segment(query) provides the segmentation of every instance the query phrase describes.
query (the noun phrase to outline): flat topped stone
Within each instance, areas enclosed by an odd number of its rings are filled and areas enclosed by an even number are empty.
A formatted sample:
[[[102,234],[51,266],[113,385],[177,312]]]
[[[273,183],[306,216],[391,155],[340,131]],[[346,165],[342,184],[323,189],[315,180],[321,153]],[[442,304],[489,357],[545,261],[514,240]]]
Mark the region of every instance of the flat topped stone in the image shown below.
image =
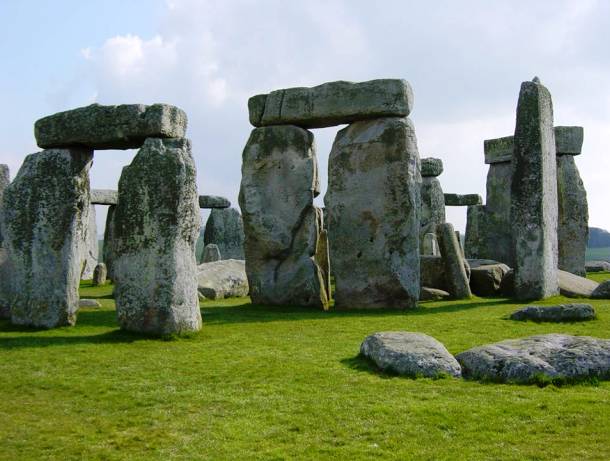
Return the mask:
[[[185,136],[187,125],[187,117],[184,111],[174,106],[163,104],[154,104],[149,106],[140,104],[107,106],[96,104],[62,112],[39,119],[35,124],[35,135],[38,146],[44,148],[78,146],[84,146],[94,149],[125,149],[138,148],[142,146],[146,138],[181,138]]]
[[[464,195],[449,193],[444,193],[445,206],[465,206],[482,205],[482,197],[478,194],[462,194]]]
[[[443,171],[443,163],[441,159],[431,157],[429,158],[421,158],[421,173],[422,177],[435,177],[441,175]]]
[[[554,131],[556,150],[556,155],[577,155],[581,154],[584,135],[583,127],[575,126],[556,126]],[[506,162],[511,162],[514,148],[514,140],[512,135],[500,138],[485,140],[484,145],[485,163],[490,164]]]
[[[597,272],[610,271],[610,262],[606,261],[586,261],[585,266],[586,272]]]
[[[91,200],[91,205],[116,205],[118,198],[118,190],[96,189],[92,189],[90,194]]]
[[[512,313],[510,317],[513,320],[530,320],[538,322],[566,322],[592,320],[596,316],[595,311],[590,304],[575,303],[571,304],[565,304],[549,306],[526,306]]]
[[[357,83],[342,81],[331,82],[310,88],[302,87],[276,90],[266,95],[258,95],[251,98],[248,103],[251,124],[256,127],[274,125],[291,124],[306,128],[319,128],[390,116],[405,117],[411,112],[413,104],[413,92],[408,82],[401,79],[380,79]]]
[[[199,195],[199,207],[204,209],[213,208],[228,208],[231,206],[231,202],[227,199],[223,197],[219,196],[203,195]]]

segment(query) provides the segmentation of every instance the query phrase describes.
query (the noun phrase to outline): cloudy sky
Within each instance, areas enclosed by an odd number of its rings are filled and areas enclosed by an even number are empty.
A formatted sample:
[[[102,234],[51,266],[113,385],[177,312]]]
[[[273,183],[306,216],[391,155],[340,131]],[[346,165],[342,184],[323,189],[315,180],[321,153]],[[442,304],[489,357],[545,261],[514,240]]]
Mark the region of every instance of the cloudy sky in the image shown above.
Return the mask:
[[[200,194],[225,195],[236,204],[240,178],[241,152],[251,129],[248,122],[247,100],[250,95],[291,86],[311,86],[334,80],[362,81],[377,78],[406,78],[414,88],[415,104],[411,117],[416,125],[420,155],[443,158],[445,171],[440,178],[445,192],[485,194],[486,167],[483,162],[483,140],[512,134],[520,83],[537,75],[553,94],[555,125],[581,125],[585,127],[583,154],[576,159],[589,194],[590,225],[610,229],[607,200],[610,166],[610,1],[549,1],[411,1],[311,0],[307,1],[253,0],[97,0],[0,0],[0,57],[3,65],[0,74],[0,163],[8,163],[14,177],[25,155],[37,151],[33,135],[33,122],[42,116],[95,102],[103,104],[166,102],[186,110],[197,167]],[[92,188],[116,188],[122,166],[129,163],[135,151],[98,151],[92,169]],[[316,130],[318,156],[325,184],[328,155],[336,128]],[[461,229],[465,228],[465,208],[448,209],[448,219]],[[101,224],[105,214],[100,206],[98,217]]]

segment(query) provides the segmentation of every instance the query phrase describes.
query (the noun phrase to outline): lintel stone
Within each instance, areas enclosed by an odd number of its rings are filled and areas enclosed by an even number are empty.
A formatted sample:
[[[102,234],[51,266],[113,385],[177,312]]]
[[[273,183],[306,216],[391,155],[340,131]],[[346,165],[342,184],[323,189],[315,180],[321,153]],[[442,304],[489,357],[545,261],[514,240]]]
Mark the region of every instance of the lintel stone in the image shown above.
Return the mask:
[[[466,194],[462,195],[458,194],[446,193],[444,195],[445,206],[465,206],[482,205],[482,197],[478,194]]]
[[[227,199],[223,197],[219,196],[205,195],[199,195],[199,207],[203,209],[214,208],[228,208],[231,206],[231,202]]]

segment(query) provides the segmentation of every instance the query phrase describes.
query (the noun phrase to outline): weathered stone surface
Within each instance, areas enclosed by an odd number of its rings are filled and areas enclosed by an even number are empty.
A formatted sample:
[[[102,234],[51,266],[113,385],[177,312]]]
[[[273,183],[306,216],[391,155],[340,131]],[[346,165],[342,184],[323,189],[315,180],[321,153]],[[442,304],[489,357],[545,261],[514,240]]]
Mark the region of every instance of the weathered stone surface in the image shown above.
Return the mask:
[[[485,266],[503,264],[498,261],[489,259],[467,259],[468,264],[471,269],[477,268],[483,266]]]
[[[339,81],[327,83],[311,88],[293,88],[276,90],[267,95],[257,95],[249,100],[250,122],[255,126],[284,125],[288,124],[308,128],[319,128],[390,116],[399,117],[407,117],[411,111],[413,103],[413,93],[408,81],[397,79],[380,79],[358,83]]]
[[[317,210],[313,205],[313,197],[319,193],[317,166],[313,133],[295,126],[272,126],[253,130],[243,153],[242,162],[242,177],[239,200],[244,225],[246,266],[252,301],[259,304],[312,306],[328,308],[329,294],[325,288],[324,272],[316,258],[320,224]]]
[[[10,306],[12,294],[11,293],[11,273],[10,262],[7,249],[0,245],[0,319],[10,319]]]
[[[201,263],[206,263],[218,261],[222,259],[220,251],[218,246],[212,243],[205,245],[204,250],[203,248]]]
[[[437,240],[436,233],[425,233],[422,240],[422,245],[421,254],[423,255],[436,256],[440,256],[440,252]]]
[[[249,288],[244,260],[227,259],[198,265],[198,288],[199,292],[204,298],[213,300],[231,297],[240,297],[248,295]]]
[[[3,241],[3,236],[1,223],[2,219],[2,199],[4,191],[10,183],[10,171],[7,165],[3,164],[0,164],[0,247]]]
[[[81,273],[80,278],[83,280],[90,280],[93,276],[94,270],[98,262],[99,252],[95,206],[91,205],[89,206],[88,222],[84,230],[81,261]]]
[[[514,136],[506,136],[506,137],[484,140],[484,147],[485,163],[490,164],[506,162],[510,162],[512,159],[514,151]]]
[[[600,283],[599,286],[594,289],[590,297],[592,298],[599,299],[610,299],[610,280],[607,280]]]
[[[478,194],[462,194],[464,195],[456,194],[452,194],[444,193],[444,201],[446,206],[465,206],[482,205],[482,197]]]
[[[88,106],[62,112],[39,119],[35,124],[35,136],[38,145],[43,148],[78,146],[84,146],[94,149],[130,149],[142,146],[146,138],[180,138],[184,137],[187,125],[187,116],[182,110],[174,106],[163,104],[155,104],[148,106],[139,104],[108,106],[93,104]]]
[[[205,245],[212,243],[218,245],[222,259],[245,259],[244,248],[244,238],[243,222],[239,211],[233,208],[225,209],[213,209],[205,225],[204,240]]]
[[[503,278],[510,269],[507,265],[500,263],[487,265],[480,265],[476,267],[471,267],[470,283],[471,291],[478,296],[497,296],[500,292],[500,286]]]
[[[542,377],[564,379],[580,379],[594,377],[606,379],[610,376],[610,340],[606,340],[583,336],[574,336],[559,334],[548,334],[504,341],[474,348],[455,356],[462,367],[462,374],[465,378],[501,382],[528,383],[536,382]]]
[[[557,155],[557,166],[558,221],[558,265],[560,269],[581,276],[585,276],[585,256],[588,239],[588,207],[586,190],[575,163],[573,155]]]
[[[198,199],[199,203],[199,208],[206,209],[213,209],[217,208],[222,209],[231,207],[231,202],[227,199],[223,197],[218,196],[204,195],[200,195]]]
[[[443,260],[441,256],[420,255],[420,283],[421,287],[426,287],[438,289],[445,291],[449,291],[450,289],[447,280],[446,272]],[[464,269],[468,279],[470,276],[470,268],[467,261],[463,259]]]
[[[514,142],[513,171],[511,187],[511,227],[515,257],[515,295],[517,299],[541,299],[558,294],[557,270],[558,258],[557,229],[558,211],[557,200],[557,174],[553,128],[553,113],[551,95],[543,85],[533,82],[523,82],[520,89]]]
[[[201,316],[198,302],[195,253],[195,246],[199,233],[199,210],[197,202],[196,173],[188,139],[164,139],[148,138],[130,165],[123,168],[119,183],[119,198],[114,215],[113,259],[112,268],[115,285],[115,296],[118,322],[123,329],[152,334],[171,334],[198,330],[201,326]]]
[[[107,280],[107,268],[106,264],[102,263],[98,263],[95,268],[93,273],[92,284],[95,286],[101,286],[105,284]]]
[[[423,240],[425,235],[430,233],[435,234],[437,226],[445,222],[446,218],[444,196],[440,182],[436,177],[423,177],[421,185],[421,202],[420,225],[420,244],[423,245]]]
[[[442,300],[450,298],[451,296],[449,293],[441,289],[425,287],[420,287],[420,301],[431,301]]]
[[[606,261],[586,261],[585,266],[586,272],[595,272],[610,271],[610,262]]]
[[[512,297],[514,294],[514,270],[512,269],[507,273],[505,274],[501,282],[500,287],[500,295],[507,297]]]
[[[464,267],[465,261],[459,244],[452,225],[449,223],[445,223],[438,226],[437,231],[437,237],[442,258],[447,286],[450,293],[454,298],[459,299],[467,298],[471,297],[468,275]]]
[[[91,189],[91,205],[116,205],[118,198],[118,191],[114,190],[102,189]]]
[[[560,288],[560,294],[567,297],[590,297],[599,284],[595,281],[584,278],[562,270],[557,271],[559,290]]]
[[[441,159],[435,158],[429,157],[431,158],[421,158],[421,173],[422,177],[436,177],[441,175],[443,171],[443,163]]]
[[[104,232],[103,249],[102,257],[107,269],[107,277],[114,280],[113,271],[113,263],[115,258],[114,243],[114,216],[116,209],[115,205],[108,206],[105,228]]]
[[[384,118],[372,121],[357,122],[340,131],[336,136],[329,159],[329,184],[325,199],[326,208],[329,212],[329,244],[332,268],[336,283],[335,304],[338,308],[364,308],[369,307],[414,308],[419,297],[420,278],[419,261],[419,240],[420,224],[420,197],[421,181],[416,137],[412,122],[405,118]]]
[[[98,308],[102,307],[100,302],[95,299],[80,299],[79,302],[79,308]]]
[[[328,231],[323,228],[323,221],[320,227],[320,231],[316,249],[315,259],[317,264],[320,269],[323,282],[326,293],[330,294],[332,291],[330,275],[330,254],[328,244]],[[322,219],[322,210],[317,209],[318,216]],[[329,306],[325,306],[325,310],[329,308]]]
[[[422,333],[400,332],[381,332],[368,336],[361,345],[360,354],[372,361],[383,371],[397,374],[414,378],[421,377],[433,378],[446,375],[456,377],[462,376],[460,366],[456,360],[447,350],[444,345],[434,338]]]
[[[4,242],[10,261],[10,297],[11,321],[16,324],[48,328],[75,324],[78,307],[78,291],[81,268],[82,248],[89,210],[89,182],[88,173],[92,159],[92,151],[88,149],[48,149],[27,156],[13,182],[5,189],[3,198]]]
[[[567,322],[591,320],[595,318],[596,314],[594,308],[589,304],[565,304],[550,306],[526,306],[512,313],[510,317],[513,320],[530,320],[538,322]]]

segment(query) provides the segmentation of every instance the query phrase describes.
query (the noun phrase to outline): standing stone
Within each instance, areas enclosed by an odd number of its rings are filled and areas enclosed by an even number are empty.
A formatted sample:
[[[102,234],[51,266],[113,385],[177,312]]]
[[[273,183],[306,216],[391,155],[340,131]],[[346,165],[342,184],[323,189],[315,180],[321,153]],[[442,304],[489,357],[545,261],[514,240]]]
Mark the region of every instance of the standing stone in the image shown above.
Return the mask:
[[[441,159],[431,158],[423,158],[421,162],[422,183],[421,184],[421,204],[420,227],[420,245],[424,245],[424,236],[431,233],[435,234],[437,225],[445,222],[445,204],[443,191],[440,182],[437,177],[443,172],[443,165]]]
[[[558,294],[557,263],[557,223],[558,219],[557,192],[557,174],[551,93],[541,84],[534,82],[523,82],[521,87],[517,109],[511,191],[511,226],[515,256],[515,296],[519,299],[541,299]]]
[[[107,266],[103,263],[98,263],[95,268],[93,273],[92,284],[95,286],[101,286],[105,284],[107,280]]]
[[[422,250],[420,254],[430,256],[439,256],[440,252],[436,235],[436,233],[428,233],[424,235],[422,246]]]
[[[329,216],[329,245],[333,272],[336,284],[335,305],[339,308],[414,308],[419,298],[420,278],[419,260],[420,200],[421,181],[419,156],[414,126],[408,118],[384,118],[354,123],[337,133],[329,159],[329,183],[325,201]]]
[[[210,243],[205,246],[202,253],[202,258],[201,263],[206,263],[218,261],[222,259],[221,254],[219,247],[215,244]],[[236,259],[234,258],[228,258],[231,259]]]
[[[90,203],[88,171],[91,165],[93,154],[91,150],[82,148],[52,149],[28,155],[14,180],[5,190],[3,200],[3,214],[6,248],[10,262],[10,297],[11,321],[15,324],[49,328],[75,324],[79,298],[78,291],[81,268],[81,256]]]
[[[93,273],[98,261],[99,253],[97,232],[96,215],[95,206],[90,205],[88,217],[88,223],[85,229],[84,235],[82,262],[82,269],[80,278],[83,280],[89,280],[93,277]]]
[[[118,321],[122,329],[153,334],[171,334],[199,330],[201,326],[201,316],[198,302],[195,246],[199,231],[199,213],[195,166],[191,153],[190,141],[184,138],[168,139],[151,138],[146,140],[130,165],[123,169],[119,183],[119,199],[114,215],[113,260],[112,265],[115,284],[115,296]]]
[[[108,207],[104,233],[103,248],[103,261],[107,268],[107,277],[114,281],[113,268],[113,263],[115,258],[114,247],[114,218],[116,207],[116,205],[112,205]]]
[[[4,191],[10,183],[10,172],[8,166],[4,164],[0,164],[0,223],[2,219],[2,199]],[[2,228],[0,224],[0,247],[1,247],[3,240]]]
[[[443,262],[447,288],[451,295],[456,299],[462,299],[471,297],[468,274],[465,267],[464,260],[459,242],[453,227],[450,223],[445,223],[437,227],[437,235],[441,254]]]
[[[218,246],[223,259],[245,259],[243,246],[245,237],[244,238],[243,222],[239,211],[234,208],[228,208],[224,209],[212,209],[209,217],[205,225],[204,240],[205,245],[212,243]]]
[[[3,245],[2,214],[2,199],[4,191],[10,183],[10,174],[8,166],[0,163],[0,318],[10,318],[10,292],[10,282],[9,284],[10,272],[8,254]]]
[[[317,209],[313,205],[314,196],[319,193],[318,173],[313,133],[293,125],[257,128],[253,130],[243,152],[242,177],[239,199],[244,224],[246,268],[252,302],[258,304],[312,306],[328,308],[329,297],[324,278],[324,270],[316,258],[316,254],[320,233],[320,222]]]

